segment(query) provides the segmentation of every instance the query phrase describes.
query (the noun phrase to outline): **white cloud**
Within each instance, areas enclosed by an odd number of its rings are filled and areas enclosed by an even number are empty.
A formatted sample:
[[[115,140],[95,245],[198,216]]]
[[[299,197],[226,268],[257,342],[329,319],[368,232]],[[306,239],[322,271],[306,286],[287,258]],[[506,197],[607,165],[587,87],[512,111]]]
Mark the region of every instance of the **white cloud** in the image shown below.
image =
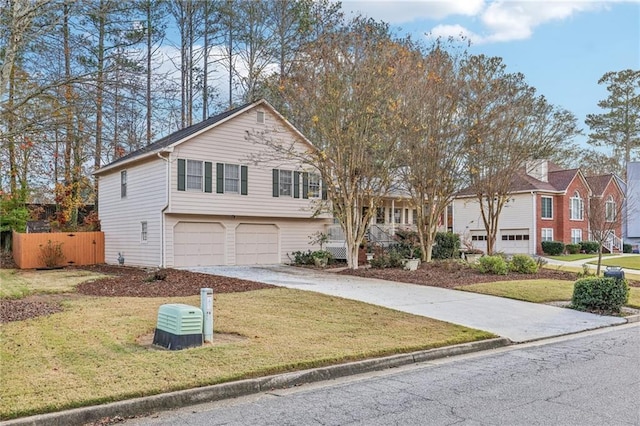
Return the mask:
[[[428,37],[434,39],[434,40],[439,38],[445,40],[451,37],[455,39],[459,39],[462,37],[467,40],[471,40],[475,44],[479,44],[479,40],[483,40],[480,35],[476,34],[464,27],[456,24],[457,25],[439,25],[435,27],[429,32]]]
[[[421,0],[403,1],[373,0],[361,1],[357,0],[353,1],[348,0],[342,2],[342,9],[346,12],[360,13],[366,16],[395,25],[425,19],[442,19],[448,16],[455,15],[473,16],[482,11],[485,5],[484,0]]]

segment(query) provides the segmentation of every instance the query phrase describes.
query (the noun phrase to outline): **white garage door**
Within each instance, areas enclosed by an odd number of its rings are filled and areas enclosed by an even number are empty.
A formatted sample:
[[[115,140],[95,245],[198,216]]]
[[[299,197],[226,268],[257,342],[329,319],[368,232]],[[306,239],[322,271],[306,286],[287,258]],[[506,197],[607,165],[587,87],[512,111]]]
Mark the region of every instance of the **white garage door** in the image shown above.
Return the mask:
[[[236,264],[241,265],[270,264],[276,264],[280,262],[278,247],[278,229],[275,225],[263,224],[240,224],[236,229]]]
[[[219,223],[189,222],[178,222],[174,228],[174,266],[178,267],[183,266],[194,266],[223,265],[225,262],[225,228]]]
[[[529,229],[501,229],[496,246],[497,250],[510,254],[526,254],[530,252],[530,240]]]

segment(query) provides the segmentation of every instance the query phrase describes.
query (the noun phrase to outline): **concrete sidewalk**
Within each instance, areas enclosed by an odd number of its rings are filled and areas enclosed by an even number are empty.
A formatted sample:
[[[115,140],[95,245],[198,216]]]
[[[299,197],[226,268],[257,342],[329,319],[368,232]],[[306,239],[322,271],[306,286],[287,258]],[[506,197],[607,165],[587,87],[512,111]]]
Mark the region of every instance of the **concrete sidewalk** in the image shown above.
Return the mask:
[[[603,316],[563,308],[453,290],[344,275],[302,268],[279,265],[258,267],[234,266],[196,267],[189,270],[250,280],[286,287],[316,292],[364,302],[418,315],[433,318],[490,332],[518,343],[569,334],[602,327],[627,323],[625,319],[617,317]]]

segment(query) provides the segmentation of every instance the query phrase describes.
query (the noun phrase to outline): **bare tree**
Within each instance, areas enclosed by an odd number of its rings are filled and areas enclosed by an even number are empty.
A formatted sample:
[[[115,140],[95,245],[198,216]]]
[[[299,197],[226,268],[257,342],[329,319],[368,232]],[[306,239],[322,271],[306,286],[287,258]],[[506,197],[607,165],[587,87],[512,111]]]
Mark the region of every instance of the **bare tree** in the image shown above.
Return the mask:
[[[569,141],[578,132],[575,117],[567,111],[555,108],[543,98],[535,95],[535,89],[526,83],[522,74],[508,74],[500,57],[470,56],[463,66],[465,77],[463,99],[463,113],[467,121],[464,125],[466,136],[466,176],[480,206],[482,220],[487,233],[487,253],[492,254],[494,250],[500,215],[511,194],[511,182],[527,161],[548,157],[556,148]]]
[[[596,275],[599,276],[601,271],[601,266],[603,246],[616,236],[615,231],[621,229],[622,218],[624,211],[624,196],[622,190],[609,195],[592,196],[589,202],[589,212],[588,219],[591,235],[590,239],[598,243],[598,257]],[[611,179],[615,182],[614,178]]]

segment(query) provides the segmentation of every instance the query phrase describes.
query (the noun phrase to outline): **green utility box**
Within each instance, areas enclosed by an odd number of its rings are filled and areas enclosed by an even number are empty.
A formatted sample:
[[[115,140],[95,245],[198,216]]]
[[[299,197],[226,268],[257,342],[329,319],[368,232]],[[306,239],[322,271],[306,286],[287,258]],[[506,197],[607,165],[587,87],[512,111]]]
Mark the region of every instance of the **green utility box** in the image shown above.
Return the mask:
[[[196,307],[184,304],[165,304],[160,306],[158,313],[156,329],[154,335],[153,344],[161,346],[171,350],[179,350],[191,347],[201,346],[203,342],[203,314],[201,309]]]

